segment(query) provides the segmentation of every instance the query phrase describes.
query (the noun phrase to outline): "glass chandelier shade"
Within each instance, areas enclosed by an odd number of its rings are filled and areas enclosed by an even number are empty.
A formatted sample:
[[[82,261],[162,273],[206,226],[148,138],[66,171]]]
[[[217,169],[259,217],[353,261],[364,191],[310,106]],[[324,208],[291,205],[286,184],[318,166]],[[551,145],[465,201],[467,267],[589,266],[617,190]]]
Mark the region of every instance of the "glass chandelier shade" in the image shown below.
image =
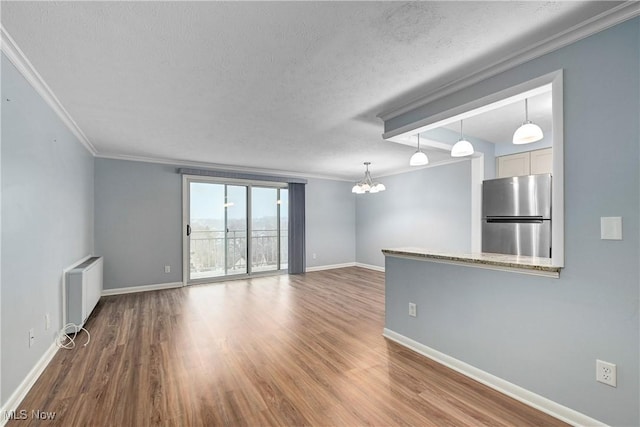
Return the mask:
[[[411,157],[409,162],[410,166],[418,166],[427,165],[429,162],[427,155],[423,152],[421,151],[420,146],[420,136],[418,132],[417,136],[418,142],[417,146],[417,150]]]
[[[528,99],[525,99],[525,121],[514,133],[512,142],[517,145],[524,144],[532,143],[541,140],[544,136],[542,129],[537,125],[528,120]]]
[[[451,152],[451,157],[463,157],[473,155],[474,151],[473,145],[468,141],[464,139],[463,132],[463,122],[461,119],[460,124],[460,138],[458,142],[452,147]]]
[[[365,175],[362,181],[355,184],[352,188],[352,193],[358,194],[371,193],[375,193],[385,191],[386,187],[382,184],[372,180],[371,175],[368,168],[371,162],[365,162],[364,164],[366,168]]]

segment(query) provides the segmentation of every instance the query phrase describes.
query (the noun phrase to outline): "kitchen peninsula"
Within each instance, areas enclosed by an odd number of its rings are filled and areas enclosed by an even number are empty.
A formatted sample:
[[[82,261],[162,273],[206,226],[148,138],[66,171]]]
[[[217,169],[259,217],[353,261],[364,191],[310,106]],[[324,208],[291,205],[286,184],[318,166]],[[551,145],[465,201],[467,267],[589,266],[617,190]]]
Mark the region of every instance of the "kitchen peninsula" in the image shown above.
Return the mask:
[[[464,265],[472,267],[508,271],[558,278],[559,276],[561,267],[553,266],[550,258],[488,253],[451,253],[438,251],[434,251],[423,248],[409,247],[402,248],[384,249],[382,251],[385,257],[393,257],[452,264]]]

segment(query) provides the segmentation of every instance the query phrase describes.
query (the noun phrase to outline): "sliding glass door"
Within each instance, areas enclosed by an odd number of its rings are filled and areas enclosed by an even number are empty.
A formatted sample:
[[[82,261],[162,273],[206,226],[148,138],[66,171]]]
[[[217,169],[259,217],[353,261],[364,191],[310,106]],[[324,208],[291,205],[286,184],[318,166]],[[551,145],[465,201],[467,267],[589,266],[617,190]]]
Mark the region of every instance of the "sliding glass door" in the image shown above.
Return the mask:
[[[287,259],[288,253],[287,249],[288,205],[288,189],[261,187],[253,186],[251,192],[251,268],[253,272],[279,270],[287,267]]]
[[[279,210],[278,214],[279,220],[278,226],[279,234],[279,250],[280,264],[279,268],[284,270],[288,269],[288,229],[289,223],[288,218],[289,200],[288,196],[289,192],[288,188],[283,188],[279,190],[278,206]]]
[[[246,274],[247,270],[247,187],[243,186],[229,185],[225,185],[226,189],[225,210],[226,234],[225,232],[226,268],[225,275]]]
[[[287,268],[288,189],[277,186],[255,186],[251,183],[227,183],[185,177],[185,199],[183,203],[185,223],[185,278],[188,283],[208,281],[231,276],[249,275],[253,273],[272,272]]]
[[[189,218],[187,228],[187,232],[189,244],[189,281],[225,276],[232,274],[247,274],[247,229],[246,224],[247,188],[243,186],[228,185],[202,182],[189,182]]]

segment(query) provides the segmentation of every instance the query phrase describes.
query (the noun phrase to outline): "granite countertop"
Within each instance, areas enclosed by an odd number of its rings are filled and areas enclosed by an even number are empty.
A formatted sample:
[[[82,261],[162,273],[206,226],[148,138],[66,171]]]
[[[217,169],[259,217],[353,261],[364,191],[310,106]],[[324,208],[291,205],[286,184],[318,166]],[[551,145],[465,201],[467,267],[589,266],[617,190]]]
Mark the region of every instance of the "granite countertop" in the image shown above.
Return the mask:
[[[534,274],[538,273],[544,275],[558,277],[561,267],[553,266],[550,258],[543,258],[527,256],[486,253],[452,253],[430,250],[425,248],[409,247],[401,247],[403,248],[383,249],[382,251],[385,256],[391,256],[418,259],[423,259],[427,261],[445,262],[459,264],[467,264],[471,266],[509,270],[520,270]]]

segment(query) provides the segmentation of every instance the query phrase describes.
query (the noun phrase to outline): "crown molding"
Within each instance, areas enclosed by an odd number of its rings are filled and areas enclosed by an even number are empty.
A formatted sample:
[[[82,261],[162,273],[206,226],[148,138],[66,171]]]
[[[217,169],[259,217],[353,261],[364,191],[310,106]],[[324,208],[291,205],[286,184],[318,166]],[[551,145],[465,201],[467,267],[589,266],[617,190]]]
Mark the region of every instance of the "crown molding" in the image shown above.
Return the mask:
[[[91,154],[95,156],[97,151],[71,116],[61,103],[54,93],[12,38],[4,27],[0,24],[1,43],[0,46],[1,50],[27,81],[53,110],[67,127],[85,147]]]
[[[345,182],[352,182],[353,179],[326,175],[305,173],[262,168],[255,168],[239,166],[220,164],[201,162],[180,160],[151,157],[103,153],[99,153],[94,155],[97,158],[116,160],[120,160],[167,165],[174,166],[198,168],[204,169],[221,170],[234,172],[262,174],[285,177],[313,178]]]
[[[312,174],[279,170],[255,168],[202,162],[178,160],[151,157],[100,153],[95,155],[96,158],[115,160],[120,160],[156,164],[160,164],[179,167],[187,167],[245,173],[264,174],[274,176],[302,178],[310,178],[330,180],[351,183],[358,179],[332,176],[328,175]],[[419,167],[408,167],[382,174],[376,174],[377,178],[399,175],[419,170],[442,166],[468,160],[468,158],[449,159],[444,160]]]
[[[408,101],[407,100],[378,114],[377,117],[385,121],[393,118],[444,97],[524,63],[554,51],[640,15],[640,1],[627,1],[626,2],[559,33],[516,52],[502,60],[484,67],[473,73],[440,86],[427,93]]]

